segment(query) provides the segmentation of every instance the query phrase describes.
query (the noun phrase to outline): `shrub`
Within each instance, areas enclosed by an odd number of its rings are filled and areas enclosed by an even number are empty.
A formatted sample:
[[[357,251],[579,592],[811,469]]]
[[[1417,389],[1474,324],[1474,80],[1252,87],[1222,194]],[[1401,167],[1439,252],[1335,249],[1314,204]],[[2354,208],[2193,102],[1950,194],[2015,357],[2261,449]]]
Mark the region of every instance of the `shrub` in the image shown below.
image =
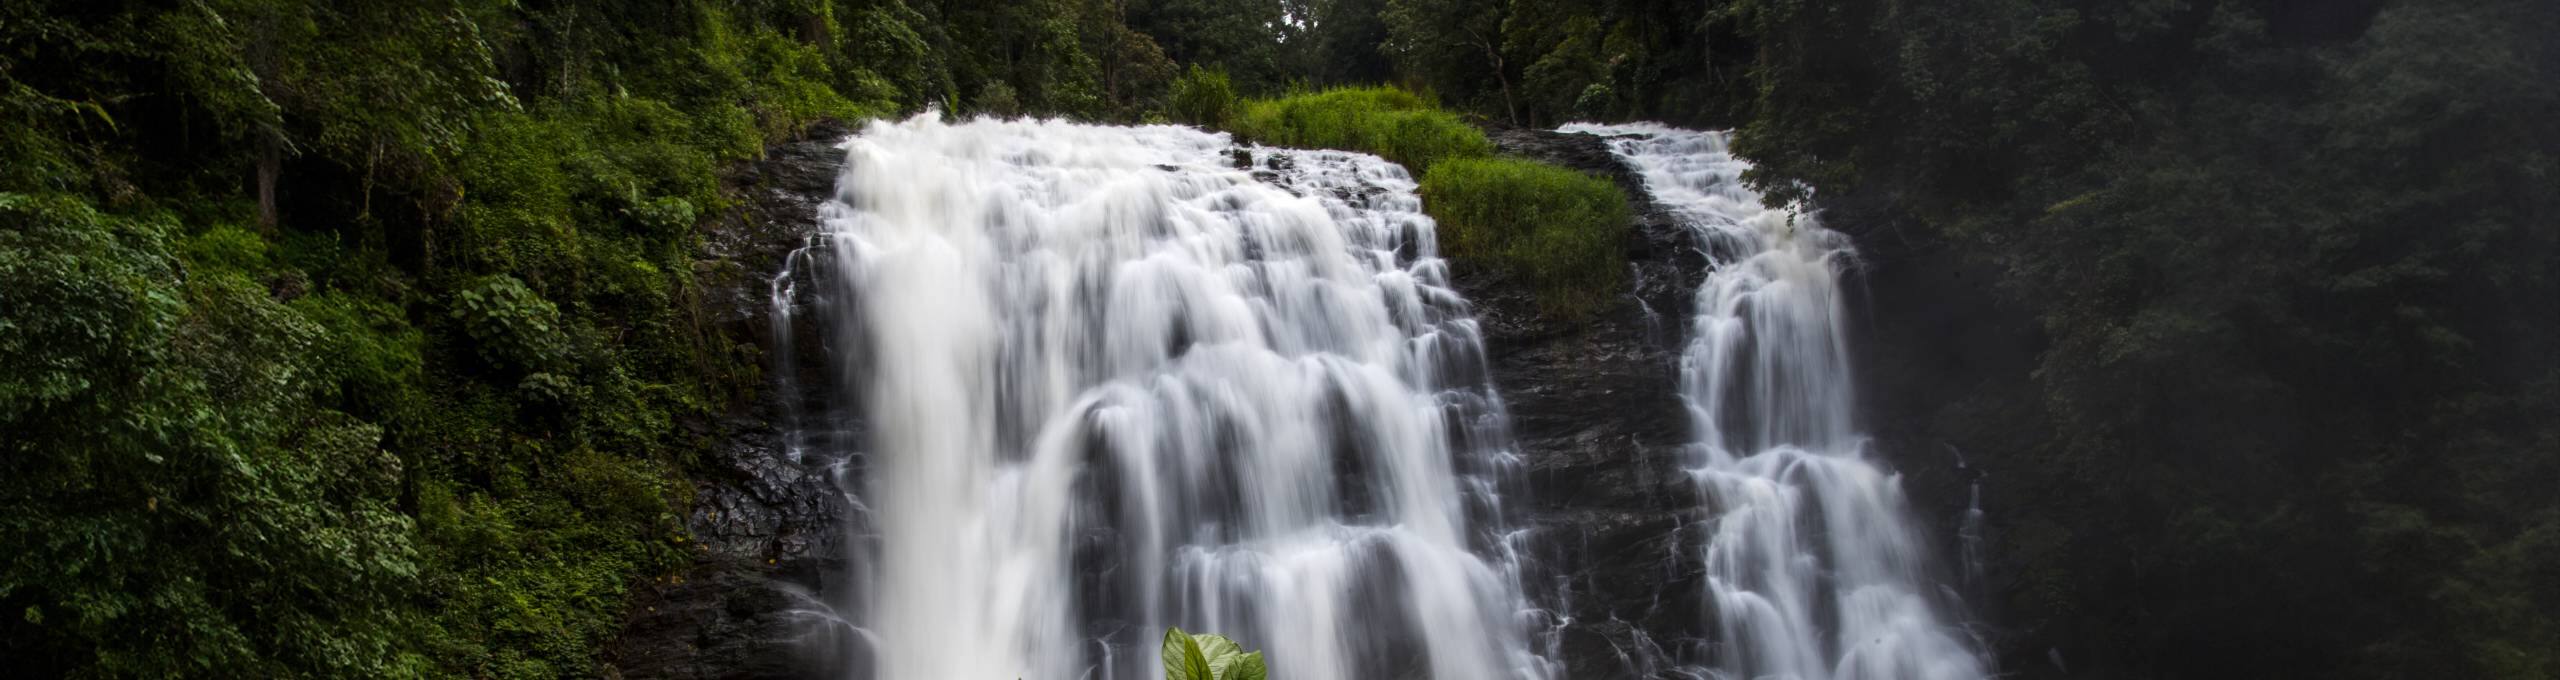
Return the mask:
[[[1016,91],[1011,85],[1000,81],[988,83],[981,89],[974,101],[974,113],[980,115],[1007,118],[1020,115],[1023,108]]]
[[[265,269],[268,258],[268,244],[255,232],[233,225],[218,225],[201,232],[186,240],[181,246],[180,253],[184,262],[192,266],[249,274],[255,274]]]
[[[694,225],[698,215],[697,207],[682,197],[661,197],[636,204],[626,211],[653,235],[671,235],[678,234]]]
[[[451,313],[478,348],[483,358],[493,365],[533,373],[558,365],[565,360],[566,347],[556,306],[532,291],[522,281],[507,275],[490,275],[457,292]]]
[[[1205,127],[1222,129],[1229,127],[1236,113],[1238,101],[1228,75],[1221,69],[1206,69],[1193,64],[1185,74],[1172,83],[1169,106],[1170,117],[1175,121]]]
[[[0,319],[0,456],[0,542],[10,553],[0,559],[0,653],[13,675],[28,677],[405,677],[423,660],[403,652],[409,612],[398,607],[418,569],[409,520],[395,509],[402,465],[379,448],[380,429],[314,403],[318,328],[237,272],[184,276],[174,251],[177,222],[164,213],[104,213],[76,196],[0,193]],[[224,259],[243,254],[239,238],[221,236],[201,242]]]
[[[322,330],[316,340],[315,366],[338,398],[336,402],[353,414],[376,420],[415,400],[423,374],[424,336],[408,324],[400,305],[338,291],[325,291],[291,301],[290,307]]]
[[[1434,165],[1420,183],[1425,210],[1438,222],[1441,248],[1449,257],[1481,263],[1507,275],[1525,277],[1536,291],[1540,306],[1547,312],[1577,319],[1594,313],[1618,292],[1624,272],[1623,238],[1632,216],[1622,191],[1608,180],[1549,165],[1513,158],[1455,159]]]
[[[1444,159],[1490,156],[1494,146],[1481,132],[1452,113],[1438,109],[1417,94],[1393,87],[1341,88],[1271,100],[1249,101],[1229,129],[1250,141],[1286,146],[1346,149],[1372,153],[1398,163],[1419,176]]]

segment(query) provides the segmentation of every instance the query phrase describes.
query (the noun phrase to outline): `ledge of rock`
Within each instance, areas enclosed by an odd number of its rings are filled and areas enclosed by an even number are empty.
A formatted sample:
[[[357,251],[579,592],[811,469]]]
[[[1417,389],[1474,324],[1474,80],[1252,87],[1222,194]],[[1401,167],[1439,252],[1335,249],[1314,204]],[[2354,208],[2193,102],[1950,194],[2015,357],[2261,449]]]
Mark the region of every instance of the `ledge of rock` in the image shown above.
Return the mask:
[[[774,423],[792,400],[809,400],[810,394],[763,394],[743,412],[716,421],[687,423],[687,427],[720,443],[695,470],[695,502],[687,518],[696,557],[683,575],[648,584],[636,595],[622,635],[607,651],[605,675],[633,680],[777,680],[822,677],[843,664],[840,627],[827,626],[830,608],[820,596],[828,578],[845,570],[849,502],[832,479],[834,461],[792,460]],[[817,207],[831,197],[842,155],[834,143],[848,132],[841,126],[821,126],[801,141],[769,149],[766,158],[731,168],[724,180],[744,207],[704,225],[695,271],[704,288],[698,313],[729,338],[769,355],[778,344],[771,321],[771,276],[814,229]]]
[[[1677,369],[1690,301],[1706,267],[1687,228],[1649,202],[1639,179],[1594,135],[1499,127],[1488,132],[1500,151],[1610,178],[1624,189],[1637,216],[1625,247],[1630,266],[1629,289],[1617,302],[1589,320],[1573,321],[1539,315],[1529,286],[1453,262],[1458,288],[1473,302],[1485,332],[1495,383],[1506,402],[1527,469],[1530,503],[1525,520],[1538,531],[1536,569],[1525,586],[1559,617],[1548,625],[1559,635],[1565,678],[1623,678],[1651,676],[1648,660],[1675,658],[1704,639],[1702,569],[1694,560],[1696,532],[1680,530],[1698,517],[1699,499],[1679,460],[1689,435],[1689,414],[1677,395]]]

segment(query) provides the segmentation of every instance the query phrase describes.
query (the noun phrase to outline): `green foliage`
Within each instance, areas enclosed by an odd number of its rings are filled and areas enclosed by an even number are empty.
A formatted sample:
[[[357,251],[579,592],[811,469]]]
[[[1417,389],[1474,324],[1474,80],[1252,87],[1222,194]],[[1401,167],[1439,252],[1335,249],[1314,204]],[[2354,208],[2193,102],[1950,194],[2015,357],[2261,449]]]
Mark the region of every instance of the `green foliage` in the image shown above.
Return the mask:
[[[1357,0],[1349,4],[1379,5],[1366,20],[1325,22],[1316,27],[1318,41],[1341,44],[1328,34],[1338,30],[1361,36],[1383,52],[1372,56],[1353,49],[1327,48],[1317,62],[1319,72],[1373,70],[1362,62],[1383,57],[1392,63],[1394,76],[1442,92],[1454,106],[1518,125],[1546,127],[1576,119],[1648,119],[1698,126],[1728,126],[1746,113],[1753,94],[1748,76],[1758,70],[1785,69],[1836,55],[1759,60],[1753,37],[1743,30],[1747,19],[1771,13],[1834,12],[1822,3],[1722,0],[1714,2],[1669,2],[1661,0]]]
[[[946,55],[939,51],[927,35],[939,35],[925,16],[902,1],[855,2],[853,7],[837,7],[823,16],[835,24],[827,33],[835,38],[829,57],[840,77],[851,77],[869,89],[885,88],[890,100],[905,107],[952,102],[956,96]]]
[[[1116,50],[1098,54],[1086,48],[1089,25],[1118,26],[1116,17],[1101,14],[1104,6],[1068,0],[1033,0],[1024,2],[951,4],[939,11],[940,27],[955,57],[953,80],[961,85],[957,103],[969,112],[1008,115],[1027,113],[1097,117],[1115,112],[1106,95],[1105,57],[1123,53]],[[1096,42],[1117,43],[1097,34]]]
[[[31,124],[0,126],[2,194],[0,348],[13,368],[0,374],[0,417],[6,426],[5,536],[18,551],[0,574],[0,653],[22,673],[51,677],[594,677],[598,649],[617,632],[627,591],[682,564],[683,467],[702,444],[676,432],[676,419],[706,413],[754,371],[728,343],[692,322],[694,224],[729,210],[716,171],[822,119],[877,115],[936,77],[929,64],[864,56],[944,48],[912,40],[923,17],[893,1],[793,5],[686,3],[665,7],[459,2],[351,7],[295,0],[236,0],[163,6],[95,7],[65,2],[12,3],[0,12],[0,109]],[[278,170],[281,221],[252,228],[256,167]],[[835,16],[857,19],[863,32],[839,31]]]
[[[425,587],[445,593],[436,625],[422,642],[453,672],[478,677],[523,678],[579,677],[593,674],[593,651],[619,631],[622,599],[638,576],[669,573],[684,557],[669,537],[671,503],[684,501],[669,483],[671,469],[587,450],[572,451],[555,459],[539,444],[518,442],[511,453],[528,459],[500,464],[492,489],[474,491],[436,481],[419,489],[419,529],[431,547]]]
[[[1380,13],[1389,37],[1383,48],[1398,64],[1401,71],[1439,91],[1451,93],[1459,106],[1488,113],[1515,124],[1521,122],[1512,82],[1514,69],[1501,50],[1507,2],[1479,2],[1472,0],[1388,0]]]
[[[1535,162],[1509,158],[1454,159],[1433,166],[1420,183],[1425,209],[1438,223],[1443,253],[1460,262],[1484,263],[1505,274],[1524,278],[1534,289],[1544,312],[1569,318],[1584,318],[1602,309],[1621,292],[1625,267],[1624,241],[1632,216],[1622,191],[1609,180]]]
[[[1295,71],[1298,77],[1324,84],[1346,84],[1390,82],[1395,74],[1393,65],[1381,50],[1390,38],[1382,13],[1387,0],[1323,0],[1298,5],[1292,13],[1311,19],[1304,33],[1292,37],[1303,50],[1294,56],[1297,64]]]
[[[1460,120],[1456,115],[1431,106],[1422,96],[1394,87],[1337,88],[1276,99],[1248,101],[1235,119],[1233,132],[1254,141],[1274,145],[1355,150],[1377,154],[1420,175],[1442,159],[1490,156],[1493,146],[1480,130]]]
[[[649,200],[628,210],[629,214],[649,231],[659,235],[673,235],[693,226],[697,221],[699,214],[694,205],[684,198],[668,196]]]
[[[764,142],[794,137],[822,119],[853,120],[888,111],[895,88],[866,72],[837,76],[822,48],[786,37],[778,26],[742,24],[717,5],[697,4],[692,55],[698,72],[677,81],[679,93],[700,87],[727,97],[678,97],[685,111],[738,110],[754,121],[753,133],[722,155],[734,157],[756,155]],[[721,128],[714,117],[697,115],[697,125],[712,129]]]
[[[401,306],[333,289],[291,301],[294,310],[322,328],[313,356],[322,377],[335,387],[336,402],[346,411],[378,421],[401,416],[402,409],[415,407],[424,373],[425,336],[409,324]]]
[[[1429,104],[1423,96],[1395,87],[1359,87],[1246,102],[1230,127],[1240,137],[1267,144],[1364,151],[1404,165],[1420,176],[1425,209],[1438,221],[1444,253],[1462,264],[1480,264],[1530,282],[1544,311],[1573,318],[1593,315],[1619,293],[1625,266],[1623,238],[1632,217],[1622,191],[1609,181],[1527,160],[1490,157],[1494,146],[1480,130]]]
[[[179,247],[185,261],[195,266],[236,273],[254,274],[266,270],[268,262],[268,247],[266,242],[253,231],[233,225],[224,224],[210,228],[190,238]]]
[[[1172,84],[1168,113],[1173,120],[1202,127],[1223,129],[1230,125],[1239,107],[1239,101],[1226,73],[1222,70],[1204,69],[1195,65]]]
[[[2560,475],[2560,397],[2560,305],[2559,198],[2538,188],[2560,173],[2560,138],[2540,113],[2560,107],[2560,53],[2543,37],[2560,28],[2560,7],[2528,1],[2355,3],[2314,13],[2267,2],[2089,4],[2015,0],[1932,4],[1735,2],[1733,16],[1757,42],[1755,111],[1735,148],[1758,162],[1755,180],[1774,189],[1808,186],[1820,197],[1911,219],[1903,236],[1968,254],[1997,271],[2004,302],[2032,311],[2044,336],[2029,395],[1979,429],[1931,434],[1960,442],[2031,423],[2053,433],[2004,469],[2035,542],[2010,543],[1995,559],[2022,572],[2005,609],[2039,636],[2020,647],[2084,650],[2073,668],[2147,677],[2547,677],[2560,667],[2560,578],[2504,567],[2523,554],[2546,554],[2560,514],[2548,493],[2521,490]],[[2123,601],[2182,603],[2126,611]]]
[[[0,360],[14,368],[0,374],[0,475],[0,536],[12,549],[0,563],[0,609],[13,612],[0,645],[17,672],[49,677],[398,676],[417,672],[423,659],[405,651],[410,613],[374,604],[405,598],[419,570],[409,520],[392,508],[403,466],[378,447],[380,429],[314,403],[323,371],[312,363],[320,329],[238,273],[209,270],[183,278],[168,237],[175,227],[165,215],[108,215],[72,197],[0,194],[0,275]]]
[[[1302,24],[1289,21],[1288,11],[1294,0],[1123,0],[1123,13],[1131,28],[1160,45],[1162,54],[1173,63],[1204,65],[1234,76],[1237,84],[1248,93],[1274,92],[1293,75],[1287,69],[1293,58],[1287,53],[1296,46],[1288,44]]]
[[[1268,675],[1263,654],[1258,651],[1247,653],[1235,642],[1222,636],[1211,634],[1187,634],[1177,627],[1170,627],[1165,634],[1161,654],[1166,680],[1262,680]]]
[[[485,359],[494,365],[531,373],[555,366],[566,360],[566,344],[560,331],[557,308],[527,288],[522,281],[507,275],[485,276],[454,293],[450,314],[461,326]]]

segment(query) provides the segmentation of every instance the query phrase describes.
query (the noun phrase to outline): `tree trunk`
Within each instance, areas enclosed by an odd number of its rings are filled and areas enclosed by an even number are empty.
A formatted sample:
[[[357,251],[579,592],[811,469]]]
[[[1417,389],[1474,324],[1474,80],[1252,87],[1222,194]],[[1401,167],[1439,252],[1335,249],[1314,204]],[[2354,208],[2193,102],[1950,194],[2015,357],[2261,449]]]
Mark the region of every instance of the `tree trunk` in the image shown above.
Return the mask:
[[[1470,28],[1466,31],[1484,51],[1492,67],[1501,91],[1508,121],[1511,125],[1518,126],[1520,122],[1512,87],[1508,80],[1505,63],[1496,42],[1485,37],[1483,33]]]
[[[258,226],[264,234],[273,235],[278,224],[277,185],[280,179],[282,155],[281,143],[272,136],[263,136],[258,144],[259,153],[256,165],[256,178],[258,201]]]

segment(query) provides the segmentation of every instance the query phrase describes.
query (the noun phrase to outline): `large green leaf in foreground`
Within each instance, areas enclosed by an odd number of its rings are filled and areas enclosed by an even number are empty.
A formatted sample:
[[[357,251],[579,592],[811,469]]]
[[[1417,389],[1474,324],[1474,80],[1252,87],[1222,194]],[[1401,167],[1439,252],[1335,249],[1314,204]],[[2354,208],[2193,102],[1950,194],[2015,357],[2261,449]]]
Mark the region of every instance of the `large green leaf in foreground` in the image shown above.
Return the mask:
[[[1245,652],[1238,643],[1222,636],[1211,634],[1188,635],[1176,626],[1168,629],[1163,643],[1162,656],[1167,680],[1264,680],[1267,672],[1262,652]]]

